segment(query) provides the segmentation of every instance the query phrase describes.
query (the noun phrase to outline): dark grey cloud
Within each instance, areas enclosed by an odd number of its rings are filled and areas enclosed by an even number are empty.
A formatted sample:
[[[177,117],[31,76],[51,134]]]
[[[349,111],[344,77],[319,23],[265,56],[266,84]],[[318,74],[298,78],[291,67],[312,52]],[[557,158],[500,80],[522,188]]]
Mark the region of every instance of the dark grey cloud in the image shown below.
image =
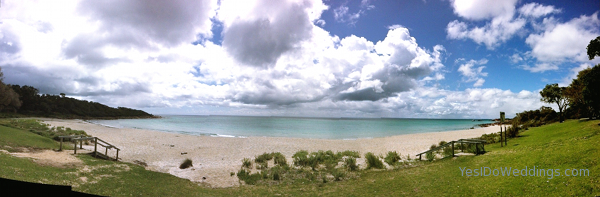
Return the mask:
[[[167,1],[144,1],[140,0],[122,1],[117,0],[99,1],[83,0],[78,7],[78,11],[82,14],[90,17],[90,21],[99,22],[100,30],[94,33],[80,34],[69,40],[64,41],[62,47],[64,57],[68,59],[75,58],[81,64],[88,65],[96,68],[128,60],[124,58],[107,58],[102,51],[104,47],[111,46],[122,49],[151,50],[157,50],[161,46],[172,47],[184,43],[190,43],[196,40],[198,34],[207,36],[211,34],[210,29],[210,20],[212,9],[210,1],[189,1],[185,0]],[[41,24],[40,28],[51,30],[51,26]]]
[[[79,73],[79,70],[62,66],[55,66],[51,69],[46,69],[29,66],[25,64],[20,64],[16,65],[2,65],[2,70],[6,79],[5,82],[8,84],[28,85],[37,88],[42,94],[55,94],[64,93],[68,95],[81,96],[97,96],[108,95],[125,96],[138,93],[151,93],[150,84],[142,82],[130,82],[118,81],[110,83],[117,88],[111,90],[107,90],[100,88],[104,81],[102,78]]]
[[[205,0],[198,1],[194,0],[172,0],[168,1],[154,0],[126,0],[128,1],[114,0],[97,1],[91,0],[83,0],[79,6],[79,10],[82,14],[90,16],[92,21],[100,20],[102,26],[102,30],[110,33],[129,34],[146,39],[150,42],[155,42],[167,46],[174,46],[186,42],[195,42],[197,33],[206,34],[210,34],[210,13],[212,12],[211,1]],[[120,41],[128,42],[126,39]]]
[[[126,61],[125,59],[117,58],[111,58],[105,57],[104,53],[101,51],[102,47],[105,43],[102,38],[98,38],[88,35],[78,35],[69,42],[63,45],[62,51],[65,58],[69,59],[76,58],[77,62],[84,65],[88,65],[92,66],[96,68],[101,67],[105,65],[112,64],[122,61]]]
[[[335,100],[358,101],[376,101],[390,97],[395,96],[395,94],[401,92],[408,91],[416,86],[416,84],[411,77],[402,74],[395,76],[388,76],[393,73],[387,73],[385,76],[380,78],[380,81],[384,84],[380,86],[383,91],[378,91],[374,88],[368,88],[357,90],[352,92],[344,93],[338,93],[334,98]]]
[[[264,11],[273,11],[274,16],[270,17],[265,16],[252,20],[247,20],[239,18],[223,31],[223,45],[226,49],[236,60],[249,65],[266,68],[275,64],[279,57],[284,53],[294,49],[301,41],[311,37],[312,23],[309,18],[308,14],[305,10],[305,6],[312,6],[307,4],[290,3],[282,1],[261,1],[261,4],[270,4],[269,7],[277,7],[279,10],[261,10]]]
[[[254,86],[258,88],[258,90],[245,90],[232,93],[228,99],[232,101],[247,104],[251,104],[266,105],[271,107],[295,105],[300,103],[304,103],[318,101],[324,98],[324,94],[320,95],[316,95],[313,93],[307,91],[299,92],[291,92],[279,89],[275,84],[277,79],[293,79],[293,75],[271,74],[271,75],[260,78],[249,79]],[[306,90],[310,87],[315,87],[316,89],[317,84],[313,84],[309,82],[305,82],[301,84],[297,84],[295,88]]]

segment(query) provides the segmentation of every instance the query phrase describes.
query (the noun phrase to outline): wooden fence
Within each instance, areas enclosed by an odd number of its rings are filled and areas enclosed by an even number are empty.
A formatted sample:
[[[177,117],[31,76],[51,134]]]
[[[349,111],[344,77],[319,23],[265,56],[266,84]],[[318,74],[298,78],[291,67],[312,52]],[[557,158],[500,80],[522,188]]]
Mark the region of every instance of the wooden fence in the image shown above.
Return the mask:
[[[464,152],[463,148],[463,144],[475,144],[476,152],[474,153],[479,154],[485,152],[484,143],[488,142],[486,140],[470,139],[459,139],[459,140],[446,143],[437,147],[420,153],[415,156],[419,156],[419,160],[421,160],[423,154],[432,153],[439,150],[447,147],[450,146],[452,147],[452,155],[454,158],[455,154],[455,148],[454,143],[459,143],[460,144],[461,152]],[[482,148],[481,152],[479,149],[480,144]]]
[[[93,141],[94,143],[94,151],[93,153],[95,157],[101,157],[108,160],[112,160],[113,159],[108,156],[108,150],[113,148],[116,149],[116,155],[114,160],[117,162],[120,149],[117,147],[99,138],[95,137],[89,137],[78,135],[75,135],[71,136],[59,136],[60,140],[60,147],[59,151],[62,151],[63,143],[64,139],[68,139],[74,142],[74,154],[77,154],[77,142],[79,142],[79,149],[82,149],[83,141]],[[105,148],[105,152],[104,154],[100,153],[97,151],[99,145]]]

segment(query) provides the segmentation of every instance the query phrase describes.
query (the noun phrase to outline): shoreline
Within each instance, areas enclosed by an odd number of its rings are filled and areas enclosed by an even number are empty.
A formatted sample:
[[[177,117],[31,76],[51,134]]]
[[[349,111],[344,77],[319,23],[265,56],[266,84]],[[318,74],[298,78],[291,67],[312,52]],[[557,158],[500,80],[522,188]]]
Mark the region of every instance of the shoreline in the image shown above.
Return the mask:
[[[456,128],[449,130],[430,131],[413,133],[408,133],[396,134],[388,136],[357,137],[355,138],[317,138],[297,136],[275,136],[253,135],[238,135],[230,134],[208,133],[178,130],[164,130],[148,128],[129,127],[125,127],[113,126],[93,121],[96,120],[105,120],[103,119],[65,119],[55,118],[53,119],[68,120],[81,120],[87,123],[93,124],[109,128],[128,129],[148,130],[182,135],[203,136],[233,138],[263,137],[285,138],[304,139],[318,139],[341,140],[349,140],[372,139],[383,138],[396,136],[413,134],[430,133],[457,131],[469,130],[485,128],[487,127],[500,125],[501,124],[498,122],[479,124],[475,124],[470,128]],[[341,119],[348,120],[355,119],[359,120],[366,119],[396,119],[433,120],[437,119],[406,118],[334,118],[337,119]],[[317,119],[323,119],[319,118],[300,117],[298,118]],[[462,119],[438,119],[441,120],[464,120]],[[295,117],[286,117],[282,116],[277,118],[297,118]],[[49,118],[34,118],[40,120]],[[235,117],[247,117],[245,116],[232,116]],[[333,118],[325,118],[328,119],[335,119]],[[165,117],[160,116],[161,119]],[[246,116],[249,117],[255,117],[253,116]]]
[[[483,134],[499,132],[499,126],[493,126],[473,129],[411,134],[372,138],[346,139],[318,139],[275,137],[220,137],[170,133],[159,131],[140,129],[108,127],[80,120],[40,118],[35,118],[53,126],[62,126],[78,130],[83,130],[88,134],[102,139],[120,148],[119,157],[124,162],[132,163],[143,162],[147,164],[146,169],[170,174],[196,182],[206,184],[212,187],[230,187],[239,185],[238,177],[229,175],[232,172],[236,172],[240,169],[243,157],[252,159],[256,156],[266,152],[280,152],[285,155],[288,163],[292,163],[291,155],[300,150],[306,150],[310,152],[321,150],[343,151],[347,150],[358,151],[362,157],[356,160],[361,168],[365,168],[364,153],[371,152],[377,155],[382,155],[390,151],[397,151],[404,159],[408,154],[412,159],[418,153],[429,149],[431,145],[443,140],[448,141],[464,138],[479,137]],[[187,158],[193,160],[193,167],[186,169],[179,169],[179,164]],[[109,155],[114,156],[114,152],[109,151]]]

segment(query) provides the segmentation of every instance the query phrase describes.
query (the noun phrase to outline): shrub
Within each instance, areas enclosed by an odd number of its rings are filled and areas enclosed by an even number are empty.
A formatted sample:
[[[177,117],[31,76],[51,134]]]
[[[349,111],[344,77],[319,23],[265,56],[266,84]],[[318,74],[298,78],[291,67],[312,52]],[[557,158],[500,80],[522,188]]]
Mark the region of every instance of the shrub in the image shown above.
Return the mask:
[[[278,181],[278,180],[282,180],[282,175],[286,173],[287,170],[286,169],[279,166],[275,166],[269,170],[272,176],[272,179]]]
[[[192,164],[192,160],[188,158],[189,159],[185,159],[180,165],[179,168],[181,169],[185,169],[193,166]]]
[[[477,139],[486,140],[486,144],[492,144],[497,142],[500,141],[500,135],[498,131],[497,133],[485,134],[484,134],[480,137]],[[465,148],[466,144],[463,144],[463,149]]]
[[[447,143],[447,142],[442,140],[442,141],[439,142],[438,145],[441,146]]]
[[[451,146],[450,146],[443,148],[443,154],[445,157],[452,156],[453,154],[453,150]]]
[[[356,158],[360,158],[360,156],[359,152],[355,151],[346,150],[346,151],[341,152],[341,155],[344,156],[352,157]]]
[[[365,154],[365,158],[367,163],[367,169],[375,168],[378,169],[383,169],[384,167],[383,162],[376,156],[373,153],[369,152]]]
[[[432,144],[430,147],[430,150],[437,148],[437,145],[436,144]]]
[[[355,171],[358,170],[358,167],[356,163],[356,159],[353,157],[347,157],[344,162],[344,166],[349,170],[351,171]]]
[[[266,153],[264,153],[260,155],[255,157],[255,163],[266,163],[267,161],[272,159],[273,158],[272,154]]]
[[[345,175],[345,173],[339,170],[336,170],[331,173],[334,177],[335,181],[340,181],[342,177],[343,178]]]
[[[297,152],[292,156],[294,164],[294,165],[298,166],[302,166],[304,167],[308,165],[308,155],[309,155],[308,151],[304,150],[301,150]]]
[[[251,169],[252,167],[252,163],[250,159],[248,158],[244,158],[242,161],[242,167],[246,168],[247,169]]]
[[[277,165],[282,166],[286,166],[287,164],[287,162],[285,156],[279,152],[274,152],[276,153],[272,153],[272,156],[274,160],[274,164]]]
[[[519,132],[519,126],[517,122],[515,121],[513,121],[512,125],[508,128],[507,129],[507,135],[509,138],[513,138],[517,136]]]
[[[397,165],[399,161],[401,158],[399,154],[395,151],[389,151],[384,159],[384,160],[388,165],[393,166]]]
[[[243,168],[238,171],[237,176],[239,180],[243,181],[247,184],[252,185],[257,184],[255,183],[261,179],[261,175],[259,174],[250,174],[250,171],[247,171]]]
[[[433,152],[429,152],[427,153],[426,154],[426,159],[429,161],[434,161],[432,160],[436,157],[435,156]]]

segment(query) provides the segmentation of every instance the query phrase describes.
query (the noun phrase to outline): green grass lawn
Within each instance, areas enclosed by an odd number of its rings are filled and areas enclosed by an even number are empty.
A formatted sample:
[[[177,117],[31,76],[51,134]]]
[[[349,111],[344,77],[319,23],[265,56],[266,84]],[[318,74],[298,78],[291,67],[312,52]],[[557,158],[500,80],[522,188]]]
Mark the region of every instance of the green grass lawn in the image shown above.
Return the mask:
[[[55,141],[49,138],[38,135],[31,132],[19,129],[12,128],[0,125],[0,148],[4,147],[3,149],[11,151],[16,150],[13,148],[19,147],[24,147],[38,149],[59,149],[59,144]],[[6,147],[5,146],[13,147],[11,148]]]
[[[591,196],[600,195],[599,157],[600,131],[599,121],[586,121],[570,120],[563,123],[556,123],[531,129],[522,133],[520,137],[509,140],[507,147],[502,147],[498,144],[486,145],[487,154],[477,156],[463,156],[426,163],[417,167],[407,168],[388,171],[361,171],[359,178],[343,181],[336,181],[320,184],[298,181],[275,185],[244,186],[221,189],[210,189],[168,174],[148,171],[137,165],[98,160],[86,155],[79,155],[91,171],[82,172],[81,167],[74,168],[57,168],[38,165],[28,159],[16,158],[0,152],[0,176],[6,178],[55,184],[77,185],[74,190],[89,193],[114,196],[271,196],[279,194],[285,196],[396,196],[400,195],[423,196],[515,196],[526,195],[545,196]],[[461,168],[478,169],[484,167],[495,169],[507,167],[520,170],[526,167],[540,169],[560,169],[561,176],[550,177],[546,176],[461,176]],[[564,176],[564,169],[589,169],[589,176]],[[3,135],[0,140],[18,144]],[[8,132],[7,127],[0,127],[0,134]],[[87,182],[83,184],[80,177],[86,177]]]

